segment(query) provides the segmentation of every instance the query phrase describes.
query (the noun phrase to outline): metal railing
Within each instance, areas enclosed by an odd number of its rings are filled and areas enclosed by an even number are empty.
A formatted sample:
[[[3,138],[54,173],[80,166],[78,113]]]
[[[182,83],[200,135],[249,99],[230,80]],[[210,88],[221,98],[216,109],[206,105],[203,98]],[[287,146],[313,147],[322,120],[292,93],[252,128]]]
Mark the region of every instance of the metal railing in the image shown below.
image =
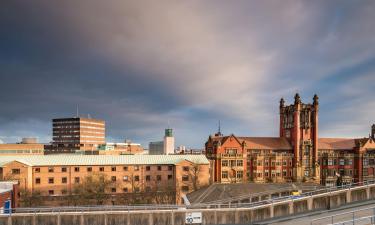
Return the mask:
[[[321,217],[316,219],[311,220],[310,224],[312,225],[329,224],[355,224],[353,223],[349,223],[349,221],[355,222],[357,220],[366,217],[373,217],[375,214],[375,207],[369,207],[367,208],[359,209],[347,212],[335,214],[330,216]],[[343,222],[338,222],[341,220]]]
[[[304,198],[319,194],[330,193],[336,191],[354,188],[354,187],[367,186],[370,184],[374,184],[375,182],[371,181],[372,182],[363,182],[346,185],[335,187],[331,187],[319,189],[309,192],[302,193],[297,196],[284,196],[255,202],[245,203],[239,203],[213,204],[201,203],[189,205],[167,205],[169,204],[161,205],[119,205],[121,206],[114,205],[92,206],[76,206],[54,207],[21,208],[16,208],[12,209],[12,213],[43,213],[76,212],[81,212],[104,211],[125,211],[148,210],[169,210],[192,209],[204,209],[227,208],[250,208],[269,205],[286,201],[293,201]],[[311,224],[315,224],[313,221],[317,221],[318,219],[313,220]]]

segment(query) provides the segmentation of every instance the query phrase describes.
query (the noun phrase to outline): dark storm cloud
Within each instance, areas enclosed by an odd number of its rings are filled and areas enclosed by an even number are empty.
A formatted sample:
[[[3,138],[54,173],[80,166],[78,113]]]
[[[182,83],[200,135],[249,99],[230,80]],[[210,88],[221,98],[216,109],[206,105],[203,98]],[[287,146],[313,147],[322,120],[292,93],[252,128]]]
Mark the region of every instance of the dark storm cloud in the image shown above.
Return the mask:
[[[299,89],[305,101],[309,101],[316,91],[321,97],[321,133],[327,136],[351,135],[360,136],[367,131],[367,127],[373,118],[367,112],[375,109],[375,103],[369,100],[374,93],[374,89],[361,83],[370,81],[374,75],[374,68],[365,64],[374,58],[374,2],[365,0],[360,4],[349,1],[240,1],[235,3],[224,1],[211,3],[166,1],[160,2],[102,1],[2,1],[0,9],[0,105],[0,139],[14,141],[21,136],[39,136],[44,142],[50,139],[50,120],[55,117],[74,116],[78,104],[82,113],[107,120],[108,140],[127,137],[143,143],[161,138],[163,129],[169,121],[176,130],[177,142],[198,147],[202,146],[208,134],[214,132],[218,119],[222,120],[226,132],[247,135],[277,135],[277,101],[282,95],[290,101],[295,91]],[[356,107],[346,107],[368,101],[367,110],[361,110]],[[349,132],[343,132],[343,120],[346,128],[350,127]],[[342,113],[333,119],[336,109]],[[350,116],[355,119],[348,121],[345,117]],[[337,101],[344,98],[348,101]]]

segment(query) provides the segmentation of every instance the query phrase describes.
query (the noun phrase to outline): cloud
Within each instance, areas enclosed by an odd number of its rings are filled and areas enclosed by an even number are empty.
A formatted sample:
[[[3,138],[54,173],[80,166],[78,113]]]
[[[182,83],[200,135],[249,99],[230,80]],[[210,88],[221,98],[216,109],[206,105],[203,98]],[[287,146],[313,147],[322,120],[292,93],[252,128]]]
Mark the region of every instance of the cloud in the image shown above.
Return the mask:
[[[352,136],[362,135],[364,123],[356,119],[339,121],[331,119],[337,109],[345,106],[338,99],[346,95],[351,83],[361,84],[364,80],[356,78],[358,71],[371,73],[375,68],[360,66],[374,57],[374,14],[375,4],[371,1],[360,3],[343,2],[269,1],[240,1],[235,4],[223,1],[213,3],[193,1],[185,2],[165,1],[161,2],[101,1],[66,1],[62,2],[32,1],[25,3],[10,0],[0,10],[0,24],[6,33],[0,40],[0,74],[1,78],[0,103],[5,106],[0,113],[0,121],[8,130],[0,130],[1,136],[11,136],[18,129],[34,134],[27,121],[37,121],[44,124],[37,135],[50,135],[45,129],[53,117],[74,116],[76,104],[80,105],[82,113],[105,119],[109,138],[119,140],[125,136],[143,143],[160,138],[169,120],[175,129],[178,143],[201,148],[207,136],[215,130],[218,118],[222,120],[225,133],[237,133],[243,135],[277,135],[278,125],[278,99],[283,96],[290,101],[295,91],[301,92],[304,101],[310,101],[316,91],[321,97],[321,133],[338,135],[342,122],[353,128]],[[370,101],[367,96],[375,91],[367,85],[356,93],[358,99]],[[371,118],[365,109],[356,109],[369,122]],[[344,104],[353,107],[361,101],[350,100]],[[342,115],[354,115],[345,110]],[[21,128],[16,123],[25,124]],[[342,80],[342,76],[351,78]]]

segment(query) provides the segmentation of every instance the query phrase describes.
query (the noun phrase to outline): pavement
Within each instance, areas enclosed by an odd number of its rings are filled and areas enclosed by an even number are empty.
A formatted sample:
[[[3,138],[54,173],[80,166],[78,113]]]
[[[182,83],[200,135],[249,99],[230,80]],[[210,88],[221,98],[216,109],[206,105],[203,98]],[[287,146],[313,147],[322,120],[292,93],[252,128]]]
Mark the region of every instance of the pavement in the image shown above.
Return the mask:
[[[268,221],[257,222],[253,225],[269,225],[273,224],[282,225],[288,225],[292,224],[301,225],[323,225],[332,224],[332,215],[336,215],[333,219],[334,223],[351,220],[353,218],[353,214],[349,212],[356,210],[362,210],[354,213],[354,217],[357,218],[373,215],[375,214],[375,212],[373,209],[369,210],[363,210],[367,208],[375,207],[375,200],[371,200],[373,201],[359,202],[355,203],[346,205],[342,207],[335,209],[321,211],[317,211],[304,214],[289,216],[291,217],[285,217]],[[327,216],[331,217],[329,218],[312,221],[316,219],[324,217],[329,217]],[[337,215],[342,213],[347,213],[342,215]]]

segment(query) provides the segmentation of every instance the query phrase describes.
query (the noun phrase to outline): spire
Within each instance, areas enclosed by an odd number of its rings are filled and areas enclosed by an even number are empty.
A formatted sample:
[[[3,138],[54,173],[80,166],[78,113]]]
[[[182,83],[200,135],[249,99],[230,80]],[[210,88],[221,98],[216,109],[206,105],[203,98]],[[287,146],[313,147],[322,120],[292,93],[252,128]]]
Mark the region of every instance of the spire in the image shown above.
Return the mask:
[[[319,98],[316,93],[313,98],[313,103],[314,105],[318,105],[319,104],[318,99],[319,101]]]
[[[300,104],[301,102],[301,101],[300,97],[298,93],[296,93],[294,99],[295,97],[295,102],[293,103],[297,104]]]
[[[284,107],[285,102],[283,98],[281,98],[280,101],[280,108]]]
[[[221,129],[221,122],[219,119],[218,124],[218,130],[216,134],[214,135],[217,136],[222,136]]]

